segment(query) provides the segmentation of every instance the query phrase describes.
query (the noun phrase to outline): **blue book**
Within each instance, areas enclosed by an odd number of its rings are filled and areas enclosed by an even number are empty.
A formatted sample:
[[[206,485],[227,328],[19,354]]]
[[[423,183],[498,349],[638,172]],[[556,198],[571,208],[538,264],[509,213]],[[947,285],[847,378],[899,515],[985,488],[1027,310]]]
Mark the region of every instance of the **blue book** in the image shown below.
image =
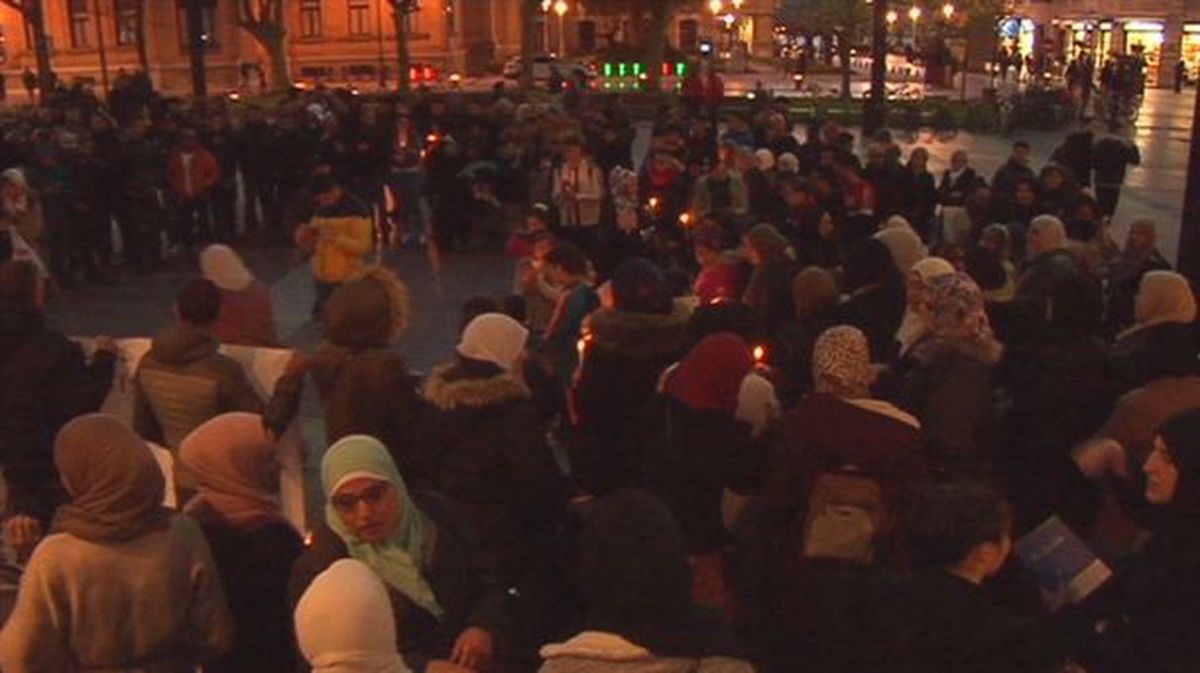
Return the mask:
[[[1044,599],[1052,610],[1056,610],[1066,604],[1080,602],[1098,589],[1112,576],[1112,572],[1068,526],[1055,515],[1016,542],[1015,549],[1023,564],[1037,575]]]

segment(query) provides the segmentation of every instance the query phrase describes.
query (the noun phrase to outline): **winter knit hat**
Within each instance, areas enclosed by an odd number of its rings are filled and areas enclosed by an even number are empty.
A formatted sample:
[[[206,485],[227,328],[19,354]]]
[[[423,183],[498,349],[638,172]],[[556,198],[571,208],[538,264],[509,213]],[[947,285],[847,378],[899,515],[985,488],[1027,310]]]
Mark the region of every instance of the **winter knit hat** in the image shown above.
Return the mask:
[[[247,268],[238,254],[230,247],[220,244],[213,244],[204,249],[200,256],[200,263],[203,276],[222,290],[233,292],[238,292],[246,289],[254,282],[255,278]]]
[[[497,313],[485,313],[474,318],[464,329],[456,351],[464,358],[491,363],[505,371],[511,371],[524,350],[530,331],[508,315]]]

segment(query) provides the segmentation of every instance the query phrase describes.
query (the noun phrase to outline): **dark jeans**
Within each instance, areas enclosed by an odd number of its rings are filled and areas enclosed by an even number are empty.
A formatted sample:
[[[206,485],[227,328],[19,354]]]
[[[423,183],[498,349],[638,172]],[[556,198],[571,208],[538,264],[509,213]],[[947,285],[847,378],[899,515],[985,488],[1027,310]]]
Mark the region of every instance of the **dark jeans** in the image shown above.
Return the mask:
[[[1111,218],[1114,214],[1118,204],[1120,193],[1120,186],[1101,186],[1097,185],[1095,189],[1098,205],[1102,213],[1107,217]]]
[[[236,210],[237,188],[235,182],[231,181],[218,185],[211,194],[212,213],[216,240],[227,243],[233,239],[236,229]]]
[[[162,209],[156,197],[152,196],[135,197],[127,197],[123,207],[118,214],[118,220],[123,246],[122,255],[125,265],[140,269],[146,269],[160,262],[160,229],[163,213]]]
[[[208,213],[208,199],[204,197],[199,197],[187,200],[176,200],[173,204],[173,209],[171,240],[173,244],[191,248],[195,246],[197,242],[203,243],[212,240],[212,230]]]

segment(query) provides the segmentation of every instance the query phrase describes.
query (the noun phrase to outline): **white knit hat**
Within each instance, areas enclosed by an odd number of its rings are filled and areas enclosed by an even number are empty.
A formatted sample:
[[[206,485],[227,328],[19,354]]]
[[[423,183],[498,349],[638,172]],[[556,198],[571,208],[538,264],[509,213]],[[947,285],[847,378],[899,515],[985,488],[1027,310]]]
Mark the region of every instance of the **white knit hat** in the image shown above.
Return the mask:
[[[212,282],[220,289],[235,292],[244,290],[254,282],[254,277],[234,250],[223,244],[213,244],[204,249],[200,256],[200,263],[203,276]]]
[[[511,371],[524,349],[530,331],[507,315],[496,313],[485,313],[474,318],[463,331],[457,351],[462,357],[492,363],[506,371]]]

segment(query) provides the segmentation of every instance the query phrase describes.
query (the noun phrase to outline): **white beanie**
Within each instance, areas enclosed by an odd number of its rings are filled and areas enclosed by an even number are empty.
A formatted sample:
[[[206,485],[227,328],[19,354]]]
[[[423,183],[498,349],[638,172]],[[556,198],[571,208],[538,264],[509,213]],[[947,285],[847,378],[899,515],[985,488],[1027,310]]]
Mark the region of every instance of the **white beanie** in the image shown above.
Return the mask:
[[[494,364],[505,371],[511,371],[525,347],[530,332],[517,321],[506,315],[498,313],[485,313],[474,318],[463,331],[457,351],[462,357]]]
[[[220,289],[233,292],[245,290],[254,282],[254,277],[234,250],[226,245],[218,244],[213,244],[204,249],[200,256],[200,263],[203,276],[212,282]]]
[[[775,164],[775,158],[772,152],[768,149],[764,148],[759,148],[754,154],[757,168],[761,171],[767,171],[773,168]]]

